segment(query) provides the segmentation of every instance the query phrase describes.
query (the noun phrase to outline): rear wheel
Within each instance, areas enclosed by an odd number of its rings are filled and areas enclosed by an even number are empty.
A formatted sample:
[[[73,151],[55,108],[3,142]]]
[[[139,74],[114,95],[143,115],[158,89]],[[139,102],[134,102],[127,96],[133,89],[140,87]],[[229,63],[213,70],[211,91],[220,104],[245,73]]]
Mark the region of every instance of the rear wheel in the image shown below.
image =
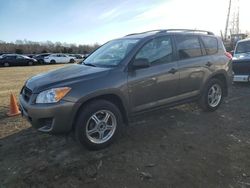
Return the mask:
[[[6,62],[2,65],[4,65],[4,67],[9,67],[10,65],[10,64]]]
[[[77,119],[75,131],[75,135],[77,140],[83,145],[92,150],[96,150],[101,149],[106,147],[112,143],[116,137],[120,129],[122,122],[122,117],[120,112],[118,108],[112,103],[108,101],[104,100],[96,100],[86,105],[80,113]]]
[[[199,103],[201,107],[204,111],[215,111],[220,105],[223,100],[224,91],[223,82],[217,79],[212,79],[210,80],[209,80],[204,90],[200,99]]]
[[[74,63],[76,61],[74,59],[70,59],[70,63]]]
[[[55,60],[51,60],[50,62],[51,64],[55,64],[57,62]]]

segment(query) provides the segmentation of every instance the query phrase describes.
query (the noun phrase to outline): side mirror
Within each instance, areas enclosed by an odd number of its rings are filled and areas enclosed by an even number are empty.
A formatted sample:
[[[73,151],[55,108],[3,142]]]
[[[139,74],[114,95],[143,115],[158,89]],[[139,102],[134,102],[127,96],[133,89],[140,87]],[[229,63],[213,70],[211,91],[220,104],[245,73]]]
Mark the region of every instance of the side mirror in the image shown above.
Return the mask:
[[[134,69],[139,69],[146,68],[150,67],[150,61],[149,63],[148,59],[144,58],[139,58],[134,60],[132,65]]]

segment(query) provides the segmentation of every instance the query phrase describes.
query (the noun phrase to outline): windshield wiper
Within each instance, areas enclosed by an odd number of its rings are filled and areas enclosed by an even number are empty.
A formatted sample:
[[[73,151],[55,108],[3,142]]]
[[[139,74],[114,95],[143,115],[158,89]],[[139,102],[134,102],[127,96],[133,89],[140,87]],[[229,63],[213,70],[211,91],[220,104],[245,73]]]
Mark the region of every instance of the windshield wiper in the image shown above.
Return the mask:
[[[84,65],[89,66],[96,67],[96,65],[89,63],[83,63]]]

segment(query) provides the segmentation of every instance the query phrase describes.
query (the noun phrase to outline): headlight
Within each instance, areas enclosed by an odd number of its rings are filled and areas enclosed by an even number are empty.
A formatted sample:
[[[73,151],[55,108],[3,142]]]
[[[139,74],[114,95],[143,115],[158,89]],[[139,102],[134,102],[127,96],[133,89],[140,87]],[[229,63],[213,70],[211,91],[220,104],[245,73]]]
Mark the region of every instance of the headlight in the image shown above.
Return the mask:
[[[71,89],[72,88],[67,87],[64,87],[60,88],[55,88],[44,91],[38,94],[37,98],[36,99],[36,103],[55,103],[61,100]]]

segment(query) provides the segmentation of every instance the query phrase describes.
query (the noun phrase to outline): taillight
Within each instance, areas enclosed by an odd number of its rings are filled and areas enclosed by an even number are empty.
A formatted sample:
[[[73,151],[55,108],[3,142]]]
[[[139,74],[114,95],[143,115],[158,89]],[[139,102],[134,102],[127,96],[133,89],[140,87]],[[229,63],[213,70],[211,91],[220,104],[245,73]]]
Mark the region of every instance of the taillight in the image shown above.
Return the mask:
[[[229,52],[225,52],[225,54],[231,61],[232,57],[232,56]]]

